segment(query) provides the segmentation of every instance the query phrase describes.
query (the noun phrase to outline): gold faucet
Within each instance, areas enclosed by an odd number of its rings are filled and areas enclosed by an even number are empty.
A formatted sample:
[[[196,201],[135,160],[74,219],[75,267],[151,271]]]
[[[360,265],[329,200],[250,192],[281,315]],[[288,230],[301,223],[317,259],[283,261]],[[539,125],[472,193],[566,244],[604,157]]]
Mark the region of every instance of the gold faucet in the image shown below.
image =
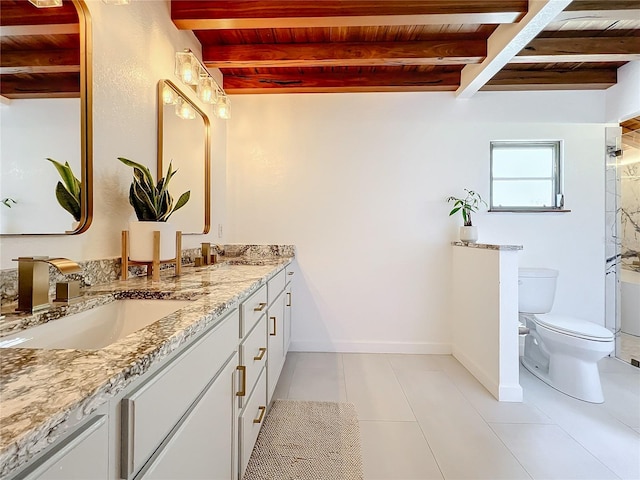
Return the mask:
[[[80,265],[66,258],[51,258],[44,256],[36,256],[32,257],[21,257],[13,260],[18,262],[18,311],[34,312],[49,306],[49,271],[48,264],[52,265],[63,274],[78,273],[82,271]]]

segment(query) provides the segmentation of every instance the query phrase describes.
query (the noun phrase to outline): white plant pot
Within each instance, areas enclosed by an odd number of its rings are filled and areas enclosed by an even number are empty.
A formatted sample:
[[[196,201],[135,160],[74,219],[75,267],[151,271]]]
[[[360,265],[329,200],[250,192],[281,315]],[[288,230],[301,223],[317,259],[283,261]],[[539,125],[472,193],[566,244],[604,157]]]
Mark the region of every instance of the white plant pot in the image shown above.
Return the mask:
[[[129,224],[129,258],[131,261],[146,262],[153,262],[153,231],[160,231],[160,261],[171,260],[176,258],[176,229],[172,224],[165,222],[137,221],[131,221]]]
[[[460,241],[468,243],[475,243],[478,239],[478,231],[476,226],[460,226]]]

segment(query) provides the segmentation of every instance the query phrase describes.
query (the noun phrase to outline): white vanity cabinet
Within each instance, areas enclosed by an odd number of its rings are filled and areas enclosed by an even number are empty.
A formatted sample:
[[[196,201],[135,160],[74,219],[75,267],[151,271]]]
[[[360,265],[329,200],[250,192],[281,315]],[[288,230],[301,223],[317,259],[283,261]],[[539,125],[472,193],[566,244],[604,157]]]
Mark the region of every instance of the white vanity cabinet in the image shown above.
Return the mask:
[[[15,479],[40,480],[105,480],[109,479],[108,458],[109,431],[106,415],[99,414],[94,416],[58,443],[41,460],[34,462],[33,466],[17,475]]]
[[[233,380],[238,359],[238,355],[234,353],[222,370],[208,386],[194,405],[174,429],[137,478],[148,480],[182,479],[197,480],[227,480],[235,478],[235,431],[234,427],[236,412],[234,384]]]
[[[290,340],[291,324],[290,308],[291,302],[290,281],[292,269],[284,268],[269,280],[267,285],[268,297],[267,329],[268,335],[267,383],[267,402],[270,403],[286,358]]]
[[[68,423],[69,432],[19,470],[10,474],[6,480],[26,479],[31,480],[199,480],[236,480],[242,478],[264,420],[287,353],[291,335],[291,275],[288,267],[283,267],[256,290],[235,309],[157,364],[101,406],[89,417],[74,424]]]
[[[286,357],[284,338],[285,334],[285,329],[284,320],[286,299],[287,297],[284,292],[280,292],[277,298],[269,305],[268,314],[268,349],[267,372],[267,402],[270,403]]]
[[[121,403],[121,423],[122,441],[120,446],[121,476],[126,479],[153,478],[169,478],[173,480],[199,478],[234,478],[234,451],[237,383],[236,379],[239,314],[235,310],[168,364],[124,397]],[[226,445],[221,449],[212,445]],[[212,477],[214,466],[217,475]]]
[[[285,268],[286,276],[285,297],[284,324],[284,350],[285,356],[289,349],[291,340],[292,324],[292,314],[293,292],[293,277],[294,273],[290,265]]]
[[[266,365],[268,353],[267,332],[267,285],[264,285],[240,305],[240,367],[242,377],[238,404],[240,411],[238,417],[238,478],[242,478],[258,435],[267,408],[266,395]]]

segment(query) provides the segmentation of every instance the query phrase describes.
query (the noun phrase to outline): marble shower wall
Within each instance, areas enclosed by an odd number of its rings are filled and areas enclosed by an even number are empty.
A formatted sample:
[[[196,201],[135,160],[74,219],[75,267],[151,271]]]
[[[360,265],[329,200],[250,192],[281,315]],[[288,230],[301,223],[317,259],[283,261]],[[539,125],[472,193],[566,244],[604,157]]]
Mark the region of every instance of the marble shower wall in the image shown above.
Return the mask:
[[[623,155],[619,164],[620,178],[620,234],[622,265],[640,270],[640,130],[623,135]]]

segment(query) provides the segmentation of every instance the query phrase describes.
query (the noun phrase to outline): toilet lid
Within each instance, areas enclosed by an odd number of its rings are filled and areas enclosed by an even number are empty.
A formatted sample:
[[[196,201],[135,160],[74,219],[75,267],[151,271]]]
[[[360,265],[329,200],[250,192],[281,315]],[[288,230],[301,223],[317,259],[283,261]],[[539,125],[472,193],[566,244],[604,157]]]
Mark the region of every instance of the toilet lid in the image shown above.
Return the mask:
[[[565,333],[574,336],[590,340],[599,341],[610,341],[614,339],[613,333],[604,327],[600,325],[585,320],[567,316],[546,314],[536,316],[536,322],[542,326],[561,333]]]

